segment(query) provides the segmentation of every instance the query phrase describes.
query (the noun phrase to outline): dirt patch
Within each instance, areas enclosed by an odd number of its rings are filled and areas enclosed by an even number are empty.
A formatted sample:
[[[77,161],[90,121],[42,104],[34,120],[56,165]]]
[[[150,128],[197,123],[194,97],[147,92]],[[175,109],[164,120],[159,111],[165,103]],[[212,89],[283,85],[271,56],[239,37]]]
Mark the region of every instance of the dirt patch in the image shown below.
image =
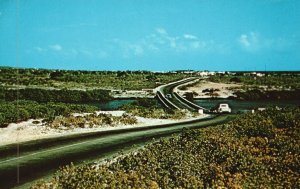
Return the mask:
[[[209,82],[205,81],[203,82],[199,82],[195,85],[190,87],[188,87],[184,90],[178,90],[179,93],[182,94],[186,92],[190,92],[194,93],[194,98],[209,98],[214,97],[223,98],[227,98],[230,96],[235,96],[233,93],[238,90],[243,86],[239,84],[231,84],[221,83]]]

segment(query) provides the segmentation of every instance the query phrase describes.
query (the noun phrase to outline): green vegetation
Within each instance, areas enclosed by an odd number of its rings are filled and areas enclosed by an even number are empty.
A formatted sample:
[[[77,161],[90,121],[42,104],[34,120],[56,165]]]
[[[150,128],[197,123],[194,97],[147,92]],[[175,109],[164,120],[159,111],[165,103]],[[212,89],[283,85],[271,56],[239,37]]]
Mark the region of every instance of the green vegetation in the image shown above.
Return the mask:
[[[257,86],[255,87],[261,86],[274,87],[278,89],[300,89],[300,73],[296,72],[290,73],[281,72],[277,73],[266,73],[266,75],[261,77],[256,76],[249,73],[246,74],[242,73],[238,73],[235,75],[230,75],[220,74],[213,76],[212,76],[208,79],[213,82],[229,83],[232,82],[238,83],[242,83],[246,85]]]
[[[26,101],[22,100],[20,101],[14,101],[10,102],[0,101],[0,127],[6,127],[9,123],[13,123],[17,122],[24,121],[31,118],[45,118],[49,120],[54,120],[55,116],[62,115],[66,116],[76,112],[95,112],[98,108],[94,106],[59,103],[50,102],[46,103],[38,103],[34,101]]]
[[[129,104],[124,105],[121,109],[125,110],[128,113],[132,115],[137,116],[148,118],[168,119],[181,119],[185,117],[186,116],[186,112],[179,110],[167,110],[163,108],[162,107],[158,102],[157,100],[153,99],[138,99],[138,100]]]
[[[294,188],[299,186],[300,171],[299,157],[300,159],[300,108],[295,109],[270,110],[253,114],[246,114],[227,124],[214,127],[196,130],[183,130],[180,136],[161,140],[151,144],[142,149],[128,155],[122,156],[113,161],[98,165],[67,166],[60,169],[55,175],[49,183],[41,182],[32,187],[32,189],[39,188],[215,188],[219,187],[224,188]]]
[[[123,114],[122,116],[113,116],[110,114],[97,114],[93,113],[88,115],[76,116],[71,115],[69,116],[60,116],[55,118],[49,125],[52,128],[60,128],[62,127],[71,129],[76,128],[91,128],[107,126],[123,125],[136,124],[138,120],[134,117],[127,114]]]
[[[264,91],[256,89],[252,90],[251,90],[244,92],[238,91],[234,93],[237,97],[238,99],[245,100],[268,100],[266,99],[273,100],[298,100],[300,96],[300,89],[299,89],[292,91],[280,91],[276,90],[268,91]]]
[[[294,72],[288,73],[282,72],[270,73],[268,72],[264,75],[259,77],[254,74],[248,73],[238,73],[234,75],[219,74],[211,77],[208,79],[213,82],[230,83],[240,83],[245,85],[240,88],[244,90],[238,90],[235,93],[238,99],[245,100],[264,100],[268,99],[273,100],[292,100],[299,99],[300,93],[300,75],[298,72]]]
[[[85,90],[87,91],[79,90],[64,90],[66,89],[58,90],[41,89],[35,88],[36,89],[31,88],[19,89],[10,89],[0,88],[0,99],[7,100],[5,101],[24,100],[33,100],[39,102],[66,102],[64,103],[84,102],[107,101],[113,99],[110,95],[108,90]]]
[[[1,84],[10,88],[14,88],[18,86],[37,87],[52,87],[62,89],[66,88],[71,89],[98,89],[102,88],[109,89],[134,90],[139,90],[149,88],[154,88],[162,83],[166,83],[188,77],[192,74],[176,73],[155,73],[147,71],[78,71],[56,70],[34,69],[24,69],[4,68],[0,68],[0,82]]]

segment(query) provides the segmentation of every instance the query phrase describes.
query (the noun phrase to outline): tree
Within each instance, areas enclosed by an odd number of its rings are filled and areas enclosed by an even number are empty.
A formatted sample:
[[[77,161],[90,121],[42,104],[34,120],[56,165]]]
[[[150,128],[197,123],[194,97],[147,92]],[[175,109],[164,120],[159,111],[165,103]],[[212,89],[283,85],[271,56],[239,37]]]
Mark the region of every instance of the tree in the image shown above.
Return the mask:
[[[54,71],[50,73],[50,79],[56,80],[57,79],[60,77],[62,77],[64,74],[62,72],[58,71]]]
[[[149,81],[156,81],[157,79],[157,77],[155,75],[151,74],[147,76],[146,75],[146,79]]]
[[[230,79],[230,82],[234,82],[239,83],[241,82],[241,79],[237,77],[234,77]]]

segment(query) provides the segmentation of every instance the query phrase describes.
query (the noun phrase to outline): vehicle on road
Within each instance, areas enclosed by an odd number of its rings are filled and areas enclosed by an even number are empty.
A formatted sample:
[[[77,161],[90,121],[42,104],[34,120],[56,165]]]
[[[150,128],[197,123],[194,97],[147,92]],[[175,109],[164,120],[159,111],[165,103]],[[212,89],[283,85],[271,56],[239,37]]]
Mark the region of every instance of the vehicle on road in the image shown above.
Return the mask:
[[[172,96],[171,94],[166,94],[166,96],[165,97],[169,99],[173,97]]]
[[[228,104],[222,103],[220,104],[219,105],[219,106],[217,110],[217,112],[222,113],[231,113],[231,109]]]

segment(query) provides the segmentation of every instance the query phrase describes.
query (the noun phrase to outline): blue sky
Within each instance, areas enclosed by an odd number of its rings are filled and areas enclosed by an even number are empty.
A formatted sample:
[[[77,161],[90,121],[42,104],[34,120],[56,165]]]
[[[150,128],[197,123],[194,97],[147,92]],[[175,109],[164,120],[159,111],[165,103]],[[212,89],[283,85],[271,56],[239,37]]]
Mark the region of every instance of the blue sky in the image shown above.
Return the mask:
[[[0,0],[0,66],[6,66],[59,69],[102,70],[175,70],[182,69],[205,70],[266,70],[300,70],[300,1],[296,0],[199,0],[18,0]]]

